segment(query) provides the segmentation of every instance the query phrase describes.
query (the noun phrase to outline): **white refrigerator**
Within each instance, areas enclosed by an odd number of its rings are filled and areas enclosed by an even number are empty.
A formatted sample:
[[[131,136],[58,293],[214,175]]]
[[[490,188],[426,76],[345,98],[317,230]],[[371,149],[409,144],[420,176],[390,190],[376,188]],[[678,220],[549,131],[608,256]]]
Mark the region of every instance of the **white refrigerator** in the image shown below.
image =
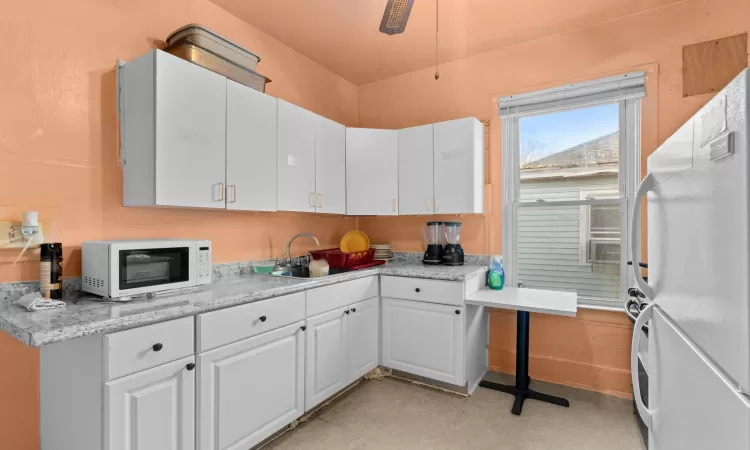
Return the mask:
[[[647,197],[648,261],[648,283],[635,271],[637,285],[652,302],[639,316],[634,329],[638,330],[650,320],[648,341],[649,403],[646,407],[641,400],[637,372],[638,342],[643,334],[634,332],[631,365],[637,408],[649,429],[649,450],[750,449],[750,158],[748,154],[748,70],[744,70],[648,158],[648,173],[637,191],[631,225],[631,253],[634,261],[640,261],[640,200]]]

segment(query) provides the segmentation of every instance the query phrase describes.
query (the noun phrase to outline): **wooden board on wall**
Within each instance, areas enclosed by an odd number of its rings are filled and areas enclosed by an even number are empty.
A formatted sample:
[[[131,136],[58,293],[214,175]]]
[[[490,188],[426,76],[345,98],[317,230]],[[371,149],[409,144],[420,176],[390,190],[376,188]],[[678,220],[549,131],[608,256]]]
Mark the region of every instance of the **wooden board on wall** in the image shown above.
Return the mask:
[[[748,33],[737,35],[699,43],[683,47],[683,96],[685,97],[719,91],[748,65],[747,45]]]

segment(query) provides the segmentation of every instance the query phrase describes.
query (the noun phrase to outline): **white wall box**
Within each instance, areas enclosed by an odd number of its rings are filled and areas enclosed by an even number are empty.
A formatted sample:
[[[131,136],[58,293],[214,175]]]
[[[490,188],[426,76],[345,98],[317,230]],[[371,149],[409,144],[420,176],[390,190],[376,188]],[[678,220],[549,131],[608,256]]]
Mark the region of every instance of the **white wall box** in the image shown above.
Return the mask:
[[[346,193],[347,215],[398,215],[398,130],[365,129],[361,128],[346,128]]]
[[[398,169],[399,215],[425,215],[434,214],[433,171],[433,124],[398,130]]]
[[[276,169],[277,161],[277,99],[231,80],[227,80],[226,169],[226,208],[233,210],[276,211],[277,191]]]
[[[483,213],[484,199],[484,125],[475,118],[469,117],[434,124],[434,212],[438,214],[473,213]]]
[[[238,450],[251,448],[304,414],[305,338],[304,321],[294,324],[247,339],[198,355],[199,374],[198,378],[199,390],[197,407],[198,445],[199,450]]]
[[[121,83],[120,102],[124,198],[124,206],[171,206],[225,209],[226,131],[226,78],[160,50],[153,50],[120,68]]]
[[[277,210],[307,212],[315,212],[316,203],[315,186],[316,169],[315,164],[315,140],[317,116],[313,113],[291,103],[278,99],[277,182]]]
[[[315,164],[316,173],[315,177],[316,183],[316,213],[346,214],[346,127],[329,119],[316,115]]]

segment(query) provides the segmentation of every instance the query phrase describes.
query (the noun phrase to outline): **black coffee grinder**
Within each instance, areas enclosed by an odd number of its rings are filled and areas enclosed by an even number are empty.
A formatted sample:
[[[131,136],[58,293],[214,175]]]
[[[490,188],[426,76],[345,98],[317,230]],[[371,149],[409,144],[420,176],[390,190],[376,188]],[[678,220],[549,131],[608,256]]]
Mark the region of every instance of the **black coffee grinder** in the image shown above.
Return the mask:
[[[443,241],[444,237],[443,222],[432,221],[428,222],[423,232],[423,236],[426,244],[426,250],[423,256],[423,263],[430,265],[437,265],[442,263],[443,251]]]
[[[456,266],[464,264],[464,252],[460,244],[460,230],[462,223],[460,222],[444,222],[444,226],[445,244],[443,249],[442,262],[445,265]]]

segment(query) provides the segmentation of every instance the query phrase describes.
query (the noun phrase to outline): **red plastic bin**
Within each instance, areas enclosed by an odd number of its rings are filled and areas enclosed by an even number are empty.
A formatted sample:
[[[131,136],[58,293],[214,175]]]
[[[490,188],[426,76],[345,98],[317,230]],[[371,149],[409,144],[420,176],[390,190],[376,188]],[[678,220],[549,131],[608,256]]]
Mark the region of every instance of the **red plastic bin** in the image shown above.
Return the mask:
[[[350,268],[370,263],[374,260],[375,249],[371,248],[365,251],[357,252],[343,252],[338,248],[331,249],[312,251],[311,254],[314,259],[326,259],[331,268]]]

